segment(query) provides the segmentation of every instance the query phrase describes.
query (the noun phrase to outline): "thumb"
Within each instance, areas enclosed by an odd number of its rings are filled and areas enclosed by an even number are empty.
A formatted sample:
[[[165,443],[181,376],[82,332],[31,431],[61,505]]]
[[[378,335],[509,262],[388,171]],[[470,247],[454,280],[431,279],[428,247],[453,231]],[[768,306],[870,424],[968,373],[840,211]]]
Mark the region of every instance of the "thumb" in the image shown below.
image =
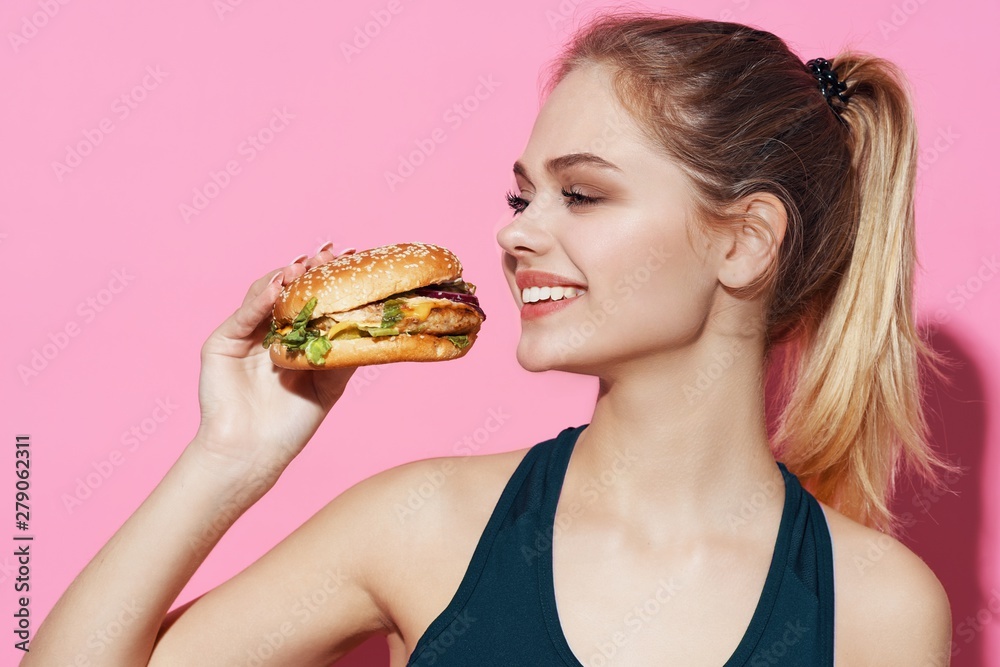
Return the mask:
[[[274,304],[282,288],[283,270],[278,270],[268,280],[266,275],[251,287],[244,302],[217,330],[217,334],[230,339],[245,339],[252,335],[263,322],[271,316]]]

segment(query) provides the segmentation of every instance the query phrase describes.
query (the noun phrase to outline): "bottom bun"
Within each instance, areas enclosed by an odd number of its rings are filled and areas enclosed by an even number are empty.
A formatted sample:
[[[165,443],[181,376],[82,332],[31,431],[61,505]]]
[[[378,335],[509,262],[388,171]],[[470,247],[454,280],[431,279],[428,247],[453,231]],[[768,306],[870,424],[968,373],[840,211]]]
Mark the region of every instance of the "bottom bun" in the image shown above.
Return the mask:
[[[406,334],[382,337],[367,337],[335,341],[331,341],[331,349],[326,356],[324,365],[314,365],[309,362],[304,352],[298,350],[289,352],[281,342],[275,341],[269,346],[270,357],[274,365],[285,368],[304,370],[327,370],[344,367],[411,361],[419,362],[451,360],[464,356],[472,347],[476,339],[475,332],[468,335],[469,345],[461,349],[445,337],[423,334]]]

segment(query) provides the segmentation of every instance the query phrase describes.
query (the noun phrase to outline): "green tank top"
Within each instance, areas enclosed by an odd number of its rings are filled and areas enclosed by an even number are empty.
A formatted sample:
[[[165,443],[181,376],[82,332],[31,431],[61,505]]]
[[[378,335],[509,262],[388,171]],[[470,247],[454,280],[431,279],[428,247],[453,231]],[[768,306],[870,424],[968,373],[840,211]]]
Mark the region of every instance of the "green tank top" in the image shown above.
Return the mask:
[[[550,667],[584,667],[570,647],[562,631],[556,609],[550,549],[537,550],[539,535],[553,535],[556,507],[572,449],[585,425],[565,429],[555,438],[533,445],[511,476],[483,532],[462,581],[447,607],[433,620],[414,648],[406,667]],[[832,543],[823,511],[816,499],[800,485],[797,477],[778,461],[785,485],[785,501],[770,567],[755,612],[737,648],[722,667],[808,666],[833,667],[834,596]],[[590,667],[609,663],[594,655]],[[657,664],[656,656],[649,656],[649,664]]]

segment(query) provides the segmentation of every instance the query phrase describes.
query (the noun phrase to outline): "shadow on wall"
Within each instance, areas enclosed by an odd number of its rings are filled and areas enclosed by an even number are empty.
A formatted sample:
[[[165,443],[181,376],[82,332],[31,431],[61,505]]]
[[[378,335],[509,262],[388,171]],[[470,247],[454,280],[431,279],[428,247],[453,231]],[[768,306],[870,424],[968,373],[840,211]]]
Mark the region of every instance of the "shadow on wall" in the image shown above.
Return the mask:
[[[947,373],[953,382],[950,386],[935,380],[929,384],[924,399],[934,450],[950,462],[963,468],[961,475],[946,476],[945,481],[950,492],[929,489],[919,478],[902,479],[892,506],[907,526],[901,533],[901,540],[933,570],[947,591],[951,603],[953,622],[952,667],[980,667],[985,665],[983,653],[983,626],[1000,620],[1000,591],[987,592],[980,589],[979,572],[980,537],[983,527],[981,490],[992,481],[986,479],[983,464],[986,441],[986,401],[984,385],[976,361],[957,337],[941,327],[931,330],[930,341],[934,349],[953,361],[954,367]],[[943,660],[927,664],[942,665],[948,664]]]
[[[987,422],[985,389],[978,365],[959,337],[945,329],[928,324],[924,330],[932,347],[952,362],[952,368],[946,372],[952,383],[942,383],[922,369],[923,376],[929,380],[924,399],[931,444],[941,457],[965,470],[962,475],[944,475],[946,490],[929,489],[921,479],[911,475],[901,476],[891,506],[903,524],[900,540],[933,570],[947,591],[951,605],[953,622],[952,667],[985,667],[983,627],[1000,622],[1000,588],[990,591],[980,590],[979,570],[980,535],[984,527],[981,492],[986,485],[996,485],[1000,480],[988,480],[983,465]],[[781,405],[779,374],[772,368],[767,377],[767,412],[769,433],[773,434]],[[927,660],[926,667],[938,667],[948,664],[945,655]],[[857,564],[860,568],[880,557],[878,544],[874,544],[867,562]],[[779,345],[774,354],[777,361],[788,351]]]

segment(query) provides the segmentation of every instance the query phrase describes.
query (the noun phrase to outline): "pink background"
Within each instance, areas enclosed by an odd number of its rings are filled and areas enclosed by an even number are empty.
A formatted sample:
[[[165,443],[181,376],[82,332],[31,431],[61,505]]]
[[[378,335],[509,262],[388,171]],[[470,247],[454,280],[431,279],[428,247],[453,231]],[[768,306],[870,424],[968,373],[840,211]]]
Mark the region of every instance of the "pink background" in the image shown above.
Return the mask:
[[[32,438],[33,619],[36,627],[69,582],[155,485],[196,430],[199,346],[212,329],[237,306],[251,280],[328,240],[361,248],[407,240],[438,243],[456,250],[489,315],[478,344],[465,359],[445,364],[401,364],[359,371],[339,406],[271,493],[236,524],[179,597],[183,603],[244,568],[346,487],[387,467],[424,457],[450,455],[496,411],[505,415],[502,428],[478,445],[481,454],[525,447],[589,419],[596,386],[591,378],[527,373],[515,361],[518,315],[500,272],[495,234],[508,215],[503,196],[537,113],[539,70],[557,51],[582,13],[610,3],[512,0],[500,3],[365,0],[349,3],[208,0],[162,3],[7,0],[0,11],[5,43],[0,49],[3,87],[0,250],[8,296],[8,343],[4,348],[4,438],[27,432]],[[995,26],[1000,18],[997,2],[948,3],[899,0],[844,2],[825,8],[792,0],[703,0],[646,6],[753,24],[784,37],[803,59],[836,54],[847,42],[900,63],[915,87],[923,157],[918,193],[919,313],[939,348],[963,362],[953,387],[935,387],[928,397],[937,447],[972,470],[955,485],[958,495],[920,500],[921,488],[900,494],[899,508],[918,517],[906,541],[931,565],[949,590],[955,618],[956,665],[1000,664],[1000,447],[994,422],[1000,370],[1000,280],[989,267],[1000,240],[996,225]],[[12,556],[0,556],[0,604],[5,619],[13,609]],[[385,175],[422,144],[429,156],[392,189]],[[386,664],[381,640],[360,647],[344,664]],[[348,58],[341,49],[367,27],[374,35]],[[1,494],[10,515],[14,477],[4,471]],[[372,421],[414,439],[372,437]],[[181,206],[195,206],[195,190],[212,196],[195,215],[184,216]],[[13,665],[20,654],[3,642],[0,663]],[[153,421],[158,400],[171,407],[165,421]],[[79,162],[56,168],[81,143]],[[260,150],[244,142],[260,134]]]

